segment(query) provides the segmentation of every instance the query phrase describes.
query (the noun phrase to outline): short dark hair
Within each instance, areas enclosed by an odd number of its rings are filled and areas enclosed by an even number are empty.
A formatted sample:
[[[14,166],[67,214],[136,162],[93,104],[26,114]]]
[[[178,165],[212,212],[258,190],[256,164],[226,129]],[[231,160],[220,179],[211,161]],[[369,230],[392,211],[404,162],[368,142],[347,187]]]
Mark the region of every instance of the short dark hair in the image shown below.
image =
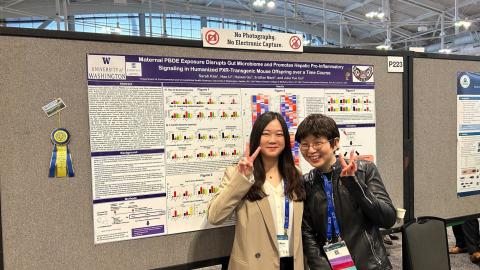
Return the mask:
[[[250,137],[250,153],[253,153],[259,147],[262,134],[266,126],[272,121],[277,120],[280,122],[282,128],[285,146],[278,159],[278,167],[281,175],[286,183],[285,189],[286,189],[285,196],[288,196],[292,200],[299,201],[303,201],[306,197],[304,188],[301,179],[301,175],[295,166],[290,143],[290,136],[287,125],[282,115],[276,112],[266,112],[258,117],[253,126]],[[255,182],[246,195],[245,198],[251,201],[260,200],[266,196],[265,192],[263,192],[262,187],[265,181],[266,175],[262,159],[260,156],[255,159],[253,173]]]
[[[339,130],[335,121],[331,118],[325,115],[321,114],[310,114],[301,122],[297,129],[295,136],[295,142],[301,143],[302,140],[311,135],[315,137],[326,137],[332,146],[333,139],[340,137]]]

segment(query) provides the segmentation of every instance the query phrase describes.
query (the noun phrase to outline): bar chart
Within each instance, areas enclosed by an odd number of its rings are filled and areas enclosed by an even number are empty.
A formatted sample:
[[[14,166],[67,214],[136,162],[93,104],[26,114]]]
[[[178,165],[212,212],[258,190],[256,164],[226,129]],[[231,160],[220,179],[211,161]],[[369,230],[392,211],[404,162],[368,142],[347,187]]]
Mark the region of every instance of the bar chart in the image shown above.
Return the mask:
[[[173,207],[169,209],[169,220],[172,221],[178,221],[184,219],[189,219],[193,217],[199,218],[203,218],[207,215],[208,207],[208,203],[194,203],[196,204],[182,205],[175,207]]]

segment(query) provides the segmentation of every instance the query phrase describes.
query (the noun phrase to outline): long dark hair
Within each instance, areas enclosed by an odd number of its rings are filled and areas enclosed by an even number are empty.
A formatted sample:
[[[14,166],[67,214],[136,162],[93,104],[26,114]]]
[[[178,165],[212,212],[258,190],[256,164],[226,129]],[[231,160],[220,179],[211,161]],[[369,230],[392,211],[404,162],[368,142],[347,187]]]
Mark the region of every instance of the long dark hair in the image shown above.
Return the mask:
[[[299,170],[295,166],[290,143],[290,137],[287,125],[283,117],[279,113],[273,112],[266,112],[258,117],[253,126],[250,136],[250,153],[253,153],[257,149],[260,144],[262,133],[266,126],[271,122],[275,120],[279,121],[282,127],[285,142],[285,146],[278,159],[278,167],[281,175],[285,181],[285,189],[286,195],[292,200],[299,201],[303,201],[306,197]],[[259,200],[267,196],[262,189],[263,184],[265,183],[266,175],[262,159],[259,155],[253,163],[254,167],[253,173],[255,182],[246,195],[245,198],[251,201]]]

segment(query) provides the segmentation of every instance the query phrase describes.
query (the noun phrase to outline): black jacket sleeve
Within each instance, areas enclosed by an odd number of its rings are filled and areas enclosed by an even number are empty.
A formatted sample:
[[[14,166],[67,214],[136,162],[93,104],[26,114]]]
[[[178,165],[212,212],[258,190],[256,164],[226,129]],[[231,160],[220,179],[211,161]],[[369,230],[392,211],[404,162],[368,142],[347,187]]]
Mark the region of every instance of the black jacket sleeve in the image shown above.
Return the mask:
[[[357,171],[355,176],[341,177],[341,180],[358,203],[364,213],[371,221],[371,222],[379,227],[385,228],[389,228],[395,224],[396,218],[396,211],[383,183],[380,175],[374,163],[363,161],[357,161]]]

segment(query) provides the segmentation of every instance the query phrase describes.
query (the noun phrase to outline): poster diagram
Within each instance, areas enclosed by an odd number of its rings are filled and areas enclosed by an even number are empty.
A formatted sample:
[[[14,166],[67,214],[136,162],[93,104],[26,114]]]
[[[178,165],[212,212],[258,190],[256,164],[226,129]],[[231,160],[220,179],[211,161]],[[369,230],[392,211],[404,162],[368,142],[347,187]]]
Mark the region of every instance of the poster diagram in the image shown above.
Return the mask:
[[[284,118],[289,129],[291,146],[296,163],[306,172],[310,169],[308,164],[302,159],[298,144],[293,140],[297,127],[308,114],[323,113],[335,118],[341,131],[341,152],[355,149],[360,157],[375,161],[375,98],[373,74],[373,66],[344,64],[311,63],[149,56],[88,54],[87,59],[93,203],[95,244],[186,232],[214,228],[207,221],[208,203],[218,192],[218,187],[227,166],[237,163],[248,140],[252,126],[260,114],[270,111],[279,112]],[[234,225],[234,216],[223,225]]]
[[[461,197],[480,194],[480,73],[466,72],[458,72],[457,75],[457,194]]]

